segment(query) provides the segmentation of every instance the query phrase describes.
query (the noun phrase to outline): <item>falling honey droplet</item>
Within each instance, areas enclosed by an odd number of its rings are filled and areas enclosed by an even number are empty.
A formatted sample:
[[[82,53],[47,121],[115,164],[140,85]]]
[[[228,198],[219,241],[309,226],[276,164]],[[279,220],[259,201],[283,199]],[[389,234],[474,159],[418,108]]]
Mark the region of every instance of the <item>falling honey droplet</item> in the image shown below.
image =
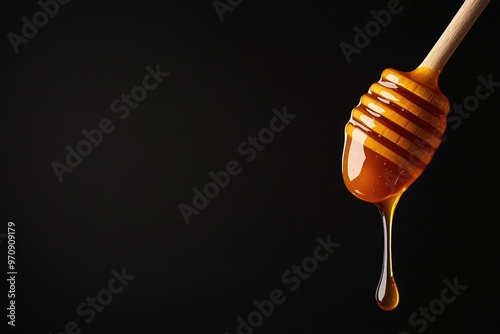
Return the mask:
[[[399,292],[395,280],[392,267],[392,228],[393,218],[396,206],[401,194],[399,194],[385,200],[382,202],[376,204],[379,209],[382,219],[384,231],[384,251],[381,275],[375,296],[378,306],[382,309],[388,311],[392,310],[397,307],[399,300]]]

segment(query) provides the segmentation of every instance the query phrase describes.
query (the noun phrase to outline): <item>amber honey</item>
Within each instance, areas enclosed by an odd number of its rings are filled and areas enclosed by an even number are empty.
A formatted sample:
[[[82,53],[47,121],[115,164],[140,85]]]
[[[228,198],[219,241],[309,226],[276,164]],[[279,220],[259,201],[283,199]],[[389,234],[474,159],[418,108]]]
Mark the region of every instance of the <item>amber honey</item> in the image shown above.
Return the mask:
[[[418,68],[411,72],[402,72],[391,69],[383,71],[381,79],[370,87],[369,92],[361,97],[359,104],[353,110],[345,129],[345,140],[342,169],[344,181],[349,191],[362,200],[373,203],[379,208],[384,226],[384,255],[382,272],[376,294],[377,303],[383,310],[393,310],[399,302],[399,295],[392,270],[391,238],[393,214],[400,196],[420,175],[432,159],[446,129],[446,119],[449,108],[449,102],[439,89],[437,82],[440,70],[436,72],[426,68]]]

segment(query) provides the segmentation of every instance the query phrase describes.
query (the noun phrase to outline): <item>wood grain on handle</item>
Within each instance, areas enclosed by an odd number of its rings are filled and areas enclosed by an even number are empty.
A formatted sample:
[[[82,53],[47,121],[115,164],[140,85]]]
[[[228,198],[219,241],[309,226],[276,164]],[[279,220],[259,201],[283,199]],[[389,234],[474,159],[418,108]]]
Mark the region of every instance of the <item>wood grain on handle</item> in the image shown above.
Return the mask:
[[[440,72],[463,39],[481,13],[490,1],[491,0],[466,0],[429,53],[419,67],[429,68],[434,71]]]

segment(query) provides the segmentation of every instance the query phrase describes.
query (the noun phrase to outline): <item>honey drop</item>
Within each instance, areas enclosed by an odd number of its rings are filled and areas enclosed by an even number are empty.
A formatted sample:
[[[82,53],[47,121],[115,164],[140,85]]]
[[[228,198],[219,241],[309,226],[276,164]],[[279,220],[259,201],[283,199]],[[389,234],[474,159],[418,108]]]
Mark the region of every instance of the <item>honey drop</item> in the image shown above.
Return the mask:
[[[381,275],[376,292],[375,297],[377,303],[380,308],[387,311],[393,310],[399,304],[399,294],[392,268],[392,225],[393,217],[397,203],[401,195],[397,195],[387,199],[380,203],[377,203],[382,219],[384,231],[384,250],[382,270]]]

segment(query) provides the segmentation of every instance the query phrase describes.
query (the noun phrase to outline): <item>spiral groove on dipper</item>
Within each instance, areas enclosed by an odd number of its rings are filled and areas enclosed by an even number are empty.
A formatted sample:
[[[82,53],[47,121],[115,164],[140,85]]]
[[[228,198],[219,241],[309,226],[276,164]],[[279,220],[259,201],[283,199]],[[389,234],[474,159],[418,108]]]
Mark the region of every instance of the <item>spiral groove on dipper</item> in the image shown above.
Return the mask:
[[[438,90],[416,82],[411,79],[412,72],[405,73],[386,68],[382,74],[381,79],[370,87],[369,92],[361,97],[360,102],[353,110],[350,120],[346,127],[347,134],[364,145],[408,172],[415,177],[419,175],[431,160],[440,143],[446,127],[446,116],[449,109],[449,103],[445,96]]]

